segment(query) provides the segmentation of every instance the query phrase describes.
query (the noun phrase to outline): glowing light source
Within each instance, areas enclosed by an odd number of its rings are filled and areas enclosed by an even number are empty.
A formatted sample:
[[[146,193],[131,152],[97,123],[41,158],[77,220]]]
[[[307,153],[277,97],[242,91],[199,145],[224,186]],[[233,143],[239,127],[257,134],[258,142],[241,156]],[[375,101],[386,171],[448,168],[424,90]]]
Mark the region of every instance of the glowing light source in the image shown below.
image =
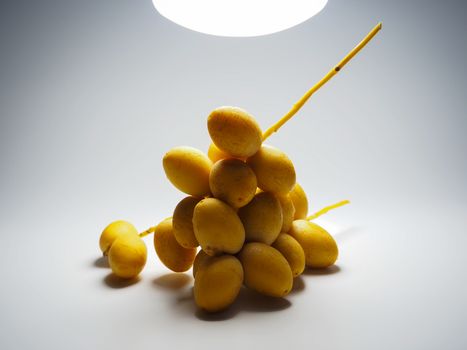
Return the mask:
[[[203,33],[221,36],[240,37],[259,36],[278,32],[292,27],[305,21],[322,10],[326,4],[328,0],[153,0],[153,4],[162,16],[186,28]]]

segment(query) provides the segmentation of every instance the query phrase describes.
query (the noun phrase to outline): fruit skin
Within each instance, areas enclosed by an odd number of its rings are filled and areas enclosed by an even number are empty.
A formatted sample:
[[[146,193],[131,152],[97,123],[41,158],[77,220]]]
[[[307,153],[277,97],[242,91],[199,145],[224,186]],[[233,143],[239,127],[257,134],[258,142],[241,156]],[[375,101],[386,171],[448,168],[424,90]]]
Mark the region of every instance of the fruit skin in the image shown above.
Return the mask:
[[[205,262],[210,256],[205,253],[202,249],[200,249],[197,254],[194,261],[192,270],[193,276],[194,277],[195,277],[198,270],[199,266]]]
[[[196,253],[196,248],[185,248],[180,245],[175,238],[173,231],[172,218],[167,218],[157,225],[154,234],[154,244],[155,250],[160,260],[166,267],[175,272],[183,272],[188,270],[192,266]]]
[[[209,176],[213,162],[201,151],[195,148],[186,146],[179,146],[168,151],[163,158],[163,166],[167,177],[174,186],[181,191],[190,195],[199,197],[203,197],[210,194],[209,181]]]
[[[223,255],[216,257],[209,257],[200,265],[196,274],[194,286],[194,296],[196,304],[202,309],[209,312],[217,312],[225,309],[234,302],[242,286],[244,274],[242,266],[238,259],[230,255]]]
[[[301,186],[297,183],[296,183],[289,195],[293,203],[295,209],[294,220],[301,219],[306,219],[306,218],[308,214],[308,201],[307,196],[305,192]]]
[[[246,286],[262,294],[275,297],[282,297],[286,295],[291,291],[293,282],[293,274],[288,262],[282,254],[276,249],[266,244],[254,242],[246,244],[238,255],[239,260],[242,264],[244,271],[244,282]]]
[[[215,163],[220,160],[229,158],[233,158],[226,153],[222,151],[213,143],[211,143],[208,149],[207,155],[212,162]]]
[[[130,235],[138,236],[138,232],[136,228],[130,223],[122,220],[118,220],[113,222],[106,227],[101,234],[100,238],[99,243],[100,248],[104,256],[108,255],[108,251],[115,240],[120,237]]]
[[[262,140],[262,132],[260,127],[254,117],[244,110],[237,107],[223,106],[212,111],[207,120],[207,124],[209,133],[213,142],[219,150],[233,157],[249,157],[256,153],[261,146]]]
[[[274,147],[267,145],[263,145],[258,152],[251,157],[247,159],[247,164],[250,165],[257,177],[258,187],[265,191],[272,192],[276,194],[285,195],[289,193],[295,185],[296,179],[296,173],[292,162],[284,152]]]
[[[142,239],[139,236],[128,235],[117,238],[114,242],[111,247],[108,254],[109,264],[113,273],[119,277],[128,279],[136,277],[141,272],[145,265],[147,258],[147,251],[146,246]]]
[[[305,254],[306,264],[308,267],[315,268],[325,268],[334,264],[338,257],[338,248],[334,239],[326,230],[314,223],[304,220],[295,220],[289,233],[293,237],[299,242],[303,249]]]
[[[198,198],[190,196],[185,198],[178,203],[174,211],[172,219],[173,227],[173,231],[175,238],[179,244],[185,248],[195,248],[199,246],[194,233],[192,220],[193,216],[194,209],[197,204],[202,198]]]
[[[224,253],[235,254],[241,249],[245,240],[245,231],[243,225],[234,209],[220,200],[213,198],[207,198],[200,201],[196,206],[194,210],[193,220],[193,224],[195,235],[201,247],[207,254],[212,256]]]
[[[270,245],[277,237],[281,231],[282,223],[282,211],[280,203],[276,196],[269,192],[260,192],[254,196],[253,200],[247,205],[239,209],[238,214],[242,222],[245,229],[246,241],[251,242],[261,242]]]
[[[283,221],[282,225],[281,232],[288,232],[290,229],[292,225],[293,219],[294,221],[295,208],[291,199],[289,195],[285,195],[280,196],[276,196],[279,200],[281,206],[282,212]]]
[[[235,208],[243,207],[251,201],[255,194],[257,187],[257,182],[256,177],[252,169],[243,161],[236,159],[224,159],[215,163],[212,168],[209,179],[211,192],[217,198],[225,202]]]
[[[293,276],[295,277],[299,275],[304,271],[305,267],[305,254],[303,249],[296,239],[289,235],[285,233],[281,233],[276,240],[271,246],[276,249],[286,258],[292,271]]]

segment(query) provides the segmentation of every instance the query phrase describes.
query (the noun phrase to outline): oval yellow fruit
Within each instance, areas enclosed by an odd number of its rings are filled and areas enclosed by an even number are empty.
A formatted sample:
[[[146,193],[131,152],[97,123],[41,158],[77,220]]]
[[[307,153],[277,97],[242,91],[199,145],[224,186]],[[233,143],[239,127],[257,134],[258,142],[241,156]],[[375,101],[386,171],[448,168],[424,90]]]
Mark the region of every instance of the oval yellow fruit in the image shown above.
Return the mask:
[[[194,261],[192,270],[193,276],[194,278],[200,265],[204,263],[204,261],[206,261],[208,257],[211,257],[205,253],[202,249],[200,249],[197,254]]]
[[[200,201],[196,206],[194,210],[193,221],[193,225],[196,238],[203,250],[209,255],[214,256],[222,253],[235,254],[242,248],[245,238],[245,231],[243,225],[234,209],[220,200],[213,198],[207,198]]]
[[[146,246],[142,239],[137,235],[128,235],[117,238],[112,244],[108,254],[109,264],[114,274],[122,278],[134,278],[141,272],[145,265],[147,258],[147,251]]]
[[[202,198],[198,198],[190,196],[185,198],[179,202],[174,211],[172,219],[173,227],[173,231],[175,238],[179,244],[185,248],[195,248],[199,245],[194,233],[192,220],[195,207]]]
[[[211,143],[208,149],[208,153],[207,154],[210,160],[214,163],[215,163],[220,160],[229,158],[233,158],[226,153],[222,151],[213,143]]]
[[[254,196],[253,200],[247,205],[239,209],[238,214],[242,222],[245,229],[246,241],[251,242],[261,242],[270,245],[277,237],[281,231],[282,223],[282,210],[279,200],[271,192],[260,192]]]
[[[244,282],[246,286],[262,294],[275,297],[282,297],[286,295],[291,291],[293,282],[293,275],[289,264],[283,255],[276,249],[266,244],[254,242],[245,244],[238,256],[244,271]]]
[[[105,256],[107,255],[110,248],[113,243],[117,238],[128,235],[133,236],[138,236],[138,232],[136,228],[130,223],[122,220],[117,221],[113,222],[106,227],[101,234],[99,242],[100,249]]]
[[[306,219],[306,218],[308,214],[308,201],[307,196],[305,192],[301,186],[297,183],[296,183],[289,195],[293,203],[295,210],[294,218],[295,220],[300,219]]]
[[[156,226],[154,233],[154,244],[155,250],[160,260],[166,267],[175,272],[183,272],[188,270],[192,266],[196,253],[196,248],[183,248],[177,241],[173,233],[173,228],[172,219],[170,218],[164,220]]]
[[[233,157],[250,157],[258,151],[262,142],[262,132],[260,127],[256,120],[248,112],[236,107],[223,106],[216,109],[208,116],[207,124],[209,133],[213,142],[219,150]]]
[[[283,195],[281,196],[277,196],[281,205],[283,221],[282,225],[281,232],[285,232],[285,233],[289,231],[292,225],[293,219],[294,221],[295,208],[291,199],[289,195]]]
[[[324,268],[333,265],[337,259],[338,255],[338,248],[334,239],[326,230],[314,223],[304,220],[295,220],[289,233],[293,237],[297,240],[304,250],[306,262],[306,266],[313,268]]]
[[[258,152],[251,157],[247,159],[247,164],[250,165],[257,177],[258,187],[265,191],[273,192],[274,193],[284,195],[288,194],[294,186],[296,181],[296,173],[292,162],[283,151],[268,145],[263,145]]]
[[[190,195],[200,197],[206,196],[210,194],[209,181],[209,176],[213,162],[201,151],[193,147],[181,146],[180,147],[176,147],[168,151],[163,158],[163,165],[166,176],[175,187],[181,191]]]
[[[250,167],[244,162],[238,159],[232,159],[224,159],[216,162],[212,168],[209,179],[211,192],[217,198],[236,208],[244,206],[251,201],[255,194],[257,186],[256,176]]]
[[[234,302],[241,288],[243,281],[243,271],[242,266],[238,259],[233,256],[226,255],[215,257],[209,257],[200,265],[196,274],[194,286],[194,295],[196,304],[202,309],[211,312],[217,312],[225,309]]]
[[[288,262],[291,269],[294,277],[298,276],[304,271],[305,267],[305,254],[303,249],[296,239],[289,235],[285,233],[281,233],[276,240],[271,246],[276,249],[283,255]]]

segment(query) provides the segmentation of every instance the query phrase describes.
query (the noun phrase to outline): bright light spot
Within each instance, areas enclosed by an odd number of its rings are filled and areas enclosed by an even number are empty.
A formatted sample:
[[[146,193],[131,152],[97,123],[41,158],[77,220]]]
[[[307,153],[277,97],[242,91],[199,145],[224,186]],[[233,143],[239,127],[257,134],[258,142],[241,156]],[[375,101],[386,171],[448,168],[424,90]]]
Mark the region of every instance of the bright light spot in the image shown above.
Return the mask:
[[[243,37],[266,35],[287,29],[303,22],[321,11],[326,4],[328,0],[153,0],[154,5],[161,15],[182,26],[198,32],[220,36]]]

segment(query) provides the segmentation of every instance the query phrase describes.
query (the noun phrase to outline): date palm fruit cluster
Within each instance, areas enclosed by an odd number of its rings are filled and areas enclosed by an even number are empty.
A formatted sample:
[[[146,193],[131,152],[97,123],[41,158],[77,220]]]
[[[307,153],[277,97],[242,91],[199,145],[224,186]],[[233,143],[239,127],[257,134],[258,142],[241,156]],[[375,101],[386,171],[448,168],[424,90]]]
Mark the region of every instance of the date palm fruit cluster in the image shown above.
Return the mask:
[[[294,278],[302,273],[306,266],[314,268],[325,268],[335,263],[338,253],[336,242],[329,233],[309,220],[307,195],[297,182],[294,165],[285,153],[274,147],[263,144],[263,135],[257,121],[244,110],[234,107],[219,107],[208,116],[208,128],[212,141],[207,154],[188,146],[175,147],[164,155],[163,165],[167,178],[178,189],[188,195],[179,202],[171,217],[165,219],[156,226],[140,234],[131,223],[117,220],[106,227],[100,237],[100,247],[114,274],[122,278],[134,278],[143,270],[147,259],[147,248],[141,237],[154,232],[154,247],[159,258],[164,265],[174,272],[184,272],[193,267],[195,303],[209,313],[223,310],[233,303],[243,285],[267,296],[283,297],[291,291]]]
[[[379,22],[359,44],[355,47],[296,103],[289,112],[263,134],[256,120],[244,110],[234,107],[219,107],[208,116],[207,126],[212,142],[207,155],[192,147],[175,147],[165,154],[162,162],[167,177],[176,188],[188,195],[179,202],[171,217],[140,234],[132,224],[125,221],[115,221],[105,228],[100,237],[100,247],[115,275],[124,278],[132,278],[138,275],[145,266],[147,255],[146,247],[141,237],[153,233],[156,253],[164,265],[175,272],[185,272],[193,266],[195,303],[201,308],[209,312],[216,312],[224,309],[233,303],[243,285],[267,296],[283,297],[291,291],[294,278],[302,273],[306,266],[313,268],[324,268],[334,264],[338,255],[337,244],[328,231],[309,221],[333,208],[349,203],[344,200],[307,218],[308,206],[307,196],[296,180],[295,166],[284,152],[262,142],[296,114],[309,98],[342,69],[383,27]]]
[[[211,312],[223,310],[233,303],[243,285],[265,295],[282,298],[292,290],[293,278],[303,273],[305,267],[322,268],[332,265],[336,261],[338,253],[336,242],[329,233],[319,226],[307,220],[308,204],[306,194],[296,180],[294,165],[285,153],[274,147],[263,144],[263,134],[256,120],[244,110],[234,107],[219,107],[208,116],[207,126],[212,142],[207,155],[195,148],[183,146],[171,149],[163,158],[163,165],[167,178],[177,189],[189,195],[181,200],[174,210],[172,217],[164,220],[154,229],[154,242],[156,253],[164,265],[176,272],[186,271],[193,265],[195,303],[201,308]]]

